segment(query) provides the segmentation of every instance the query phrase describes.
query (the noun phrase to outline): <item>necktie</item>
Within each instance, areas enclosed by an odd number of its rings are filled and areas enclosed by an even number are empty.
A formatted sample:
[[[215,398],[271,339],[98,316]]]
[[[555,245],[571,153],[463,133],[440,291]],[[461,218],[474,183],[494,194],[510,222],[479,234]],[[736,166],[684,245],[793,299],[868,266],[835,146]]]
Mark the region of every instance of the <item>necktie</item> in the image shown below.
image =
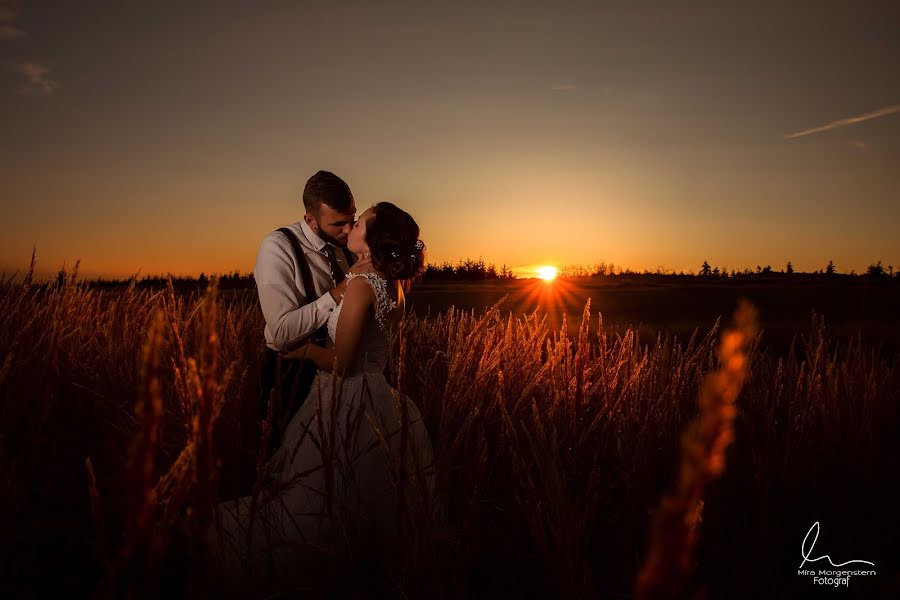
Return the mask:
[[[335,256],[334,249],[329,245],[325,245],[325,252],[330,265],[332,278],[336,286],[340,284],[344,280],[345,276],[342,269]]]

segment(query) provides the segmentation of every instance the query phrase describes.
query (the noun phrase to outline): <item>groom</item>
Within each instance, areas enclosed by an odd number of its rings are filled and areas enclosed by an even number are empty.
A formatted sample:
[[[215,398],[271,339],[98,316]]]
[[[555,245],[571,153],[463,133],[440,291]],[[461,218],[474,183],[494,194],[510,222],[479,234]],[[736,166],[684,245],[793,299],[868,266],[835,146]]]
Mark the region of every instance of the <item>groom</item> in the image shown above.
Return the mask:
[[[354,200],[348,184],[331,172],[319,171],[306,182],[302,198],[306,212],[303,219],[268,234],[261,243],[253,273],[265,322],[265,343],[261,377],[261,412],[265,417],[271,390],[278,389],[281,394],[273,394],[274,412],[270,449],[277,448],[284,427],[305,399],[316,373],[313,362],[282,359],[282,354],[309,340],[329,346],[325,323],[342,297],[346,287],[345,274],[351,270],[353,257],[346,247],[347,238],[353,226],[356,210]]]

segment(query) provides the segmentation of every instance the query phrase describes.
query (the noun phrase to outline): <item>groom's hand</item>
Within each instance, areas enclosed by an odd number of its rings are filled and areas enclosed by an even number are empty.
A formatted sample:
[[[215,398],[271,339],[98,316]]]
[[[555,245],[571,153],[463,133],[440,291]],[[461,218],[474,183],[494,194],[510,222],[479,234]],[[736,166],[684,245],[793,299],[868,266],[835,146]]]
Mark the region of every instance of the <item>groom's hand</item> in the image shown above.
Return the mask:
[[[347,279],[345,279],[334,288],[329,291],[333,298],[336,303],[340,303],[343,297],[346,290],[347,283]]]
[[[283,357],[287,359],[298,360],[302,360],[307,358],[308,353],[311,346],[311,342],[306,342],[300,346],[284,354]]]

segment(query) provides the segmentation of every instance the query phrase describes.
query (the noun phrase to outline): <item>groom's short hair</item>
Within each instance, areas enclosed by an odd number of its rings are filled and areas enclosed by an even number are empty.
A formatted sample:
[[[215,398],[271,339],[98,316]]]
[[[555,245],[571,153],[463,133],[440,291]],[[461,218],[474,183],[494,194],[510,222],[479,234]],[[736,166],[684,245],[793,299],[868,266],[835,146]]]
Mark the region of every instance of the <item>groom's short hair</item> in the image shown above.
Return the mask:
[[[313,214],[317,213],[322,203],[339,212],[348,212],[353,204],[353,196],[347,183],[331,172],[320,170],[307,181],[302,196],[304,206],[307,212]]]

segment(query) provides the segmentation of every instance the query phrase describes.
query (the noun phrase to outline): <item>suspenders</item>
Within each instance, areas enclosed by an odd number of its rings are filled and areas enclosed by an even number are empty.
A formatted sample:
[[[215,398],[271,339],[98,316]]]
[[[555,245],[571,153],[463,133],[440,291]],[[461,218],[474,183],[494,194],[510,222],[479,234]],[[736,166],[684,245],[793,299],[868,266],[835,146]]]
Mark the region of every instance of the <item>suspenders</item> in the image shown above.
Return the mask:
[[[295,254],[295,257],[301,272],[301,278],[307,298],[307,302],[312,302],[315,298],[310,297],[315,293],[311,270],[305,256],[304,250],[295,233],[285,226],[277,230],[285,236],[291,244]]]
[[[299,240],[294,232],[285,226],[276,230],[283,234],[289,241],[294,251],[306,295],[306,300],[308,304],[314,300],[315,288],[310,267],[306,259],[304,250]],[[323,343],[327,338],[327,330],[325,324],[314,332],[312,339],[318,343]],[[353,261],[353,254],[344,246],[343,251],[348,265],[352,265]]]

